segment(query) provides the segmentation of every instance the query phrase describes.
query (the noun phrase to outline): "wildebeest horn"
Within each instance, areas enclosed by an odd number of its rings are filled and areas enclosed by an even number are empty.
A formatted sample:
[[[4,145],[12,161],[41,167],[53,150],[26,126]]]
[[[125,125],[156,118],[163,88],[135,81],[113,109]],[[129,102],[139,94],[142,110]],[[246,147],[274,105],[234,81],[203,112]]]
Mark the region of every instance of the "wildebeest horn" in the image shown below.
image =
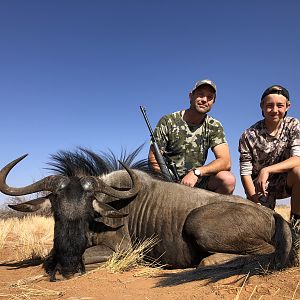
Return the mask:
[[[97,200],[94,200],[92,204],[94,209],[98,212],[105,217],[112,218],[122,218],[127,216],[129,214],[125,213],[122,213],[117,210],[109,205],[101,202]]]
[[[15,204],[10,204],[7,206],[17,211],[26,212],[34,212],[40,210],[44,210],[48,208],[51,208],[51,203],[49,197],[39,197],[39,198],[28,201],[23,203]]]
[[[6,178],[8,174],[15,165],[25,158],[28,154],[25,154],[6,165],[0,172],[0,191],[5,194],[7,195],[14,196],[19,196],[38,192],[43,191],[51,191],[51,192],[55,191],[55,188],[57,184],[58,178],[59,180],[63,177],[58,175],[53,176],[49,176],[34,183],[25,187],[17,188],[8,186],[6,183]]]
[[[94,192],[100,192],[110,196],[123,199],[130,198],[136,195],[139,191],[141,187],[141,183],[139,177],[130,169],[121,162],[119,161],[120,163],[129,174],[132,181],[132,188],[128,190],[119,190],[109,186],[102,180],[95,177],[87,177],[83,180],[86,182],[82,184],[86,186],[86,190],[87,189],[91,188],[89,187],[90,183],[93,187],[92,188]]]

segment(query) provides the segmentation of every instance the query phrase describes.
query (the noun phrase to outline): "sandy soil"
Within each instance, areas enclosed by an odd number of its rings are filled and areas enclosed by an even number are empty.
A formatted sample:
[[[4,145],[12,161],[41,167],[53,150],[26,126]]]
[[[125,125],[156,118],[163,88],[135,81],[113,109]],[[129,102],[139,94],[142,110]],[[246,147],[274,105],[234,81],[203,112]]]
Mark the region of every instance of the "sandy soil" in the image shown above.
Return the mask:
[[[254,276],[250,278],[243,276],[234,276],[212,283],[199,279],[199,275],[193,270],[157,270],[155,275],[150,277],[147,269],[139,269],[121,273],[111,273],[103,268],[88,272],[83,276],[79,276],[69,280],[63,280],[51,283],[44,275],[41,265],[16,264],[8,261],[10,249],[4,248],[0,253],[0,293],[0,299],[78,299],[123,299],[204,299],[208,300],[215,299],[300,299],[300,268],[295,268],[269,275]],[[141,273],[146,270],[145,274]]]

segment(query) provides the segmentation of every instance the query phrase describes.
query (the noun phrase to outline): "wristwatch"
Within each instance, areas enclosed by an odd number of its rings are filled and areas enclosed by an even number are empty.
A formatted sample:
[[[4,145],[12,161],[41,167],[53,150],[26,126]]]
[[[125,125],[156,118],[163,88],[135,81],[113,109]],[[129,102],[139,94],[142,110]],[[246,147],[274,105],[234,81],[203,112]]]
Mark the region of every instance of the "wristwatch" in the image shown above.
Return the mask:
[[[197,168],[193,169],[194,176],[195,174],[197,177],[201,177],[201,171],[198,169]]]

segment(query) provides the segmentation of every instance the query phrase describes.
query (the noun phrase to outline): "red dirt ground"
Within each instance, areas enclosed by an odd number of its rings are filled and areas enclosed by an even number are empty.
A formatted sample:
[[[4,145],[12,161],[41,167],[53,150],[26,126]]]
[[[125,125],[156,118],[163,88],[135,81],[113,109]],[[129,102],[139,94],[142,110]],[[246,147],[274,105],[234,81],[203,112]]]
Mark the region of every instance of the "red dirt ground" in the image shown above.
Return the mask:
[[[182,270],[155,270],[155,277],[138,276],[141,270],[134,270],[122,273],[112,273],[103,269],[97,269],[84,275],[68,280],[53,282],[49,281],[40,265],[33,266],[19,265],[9,261],[12,256],[13,249],[7,245],[0,252],[0,299],[41,299],[46,300],[61,299],[78,300],[101,299],[124,300],[135,299],[139,300],[178,299],[203,299],[207,300],[218,299],[243,300],[270,299],[289,299],[293,300],[300,299],[300,268],[293,268],[267,275],[253,276],[249,278],[245,276],[234,276],[212,283],[200,279],[200,275],[194,269]],[[288,219],[289,212],[286,207],[278,207],[277,211]]]
[[[7,262],[11,249],[3,248],[0,253],[0,299],[67,299],[72,300],[105,299],[114,299],[118,300],[129,299],[153,300],[158,299],[204,299],[208,300],[215,299],[281,299],[300,299],[300,268],[295,268],[269,275],[254,276],[249,278],[245,284],[245,277],[239,276],[235,276],[213,283],[208,283],[202,280],[198,280],[194,270],[158,270],[154,277],[137,276],[138,270],[121,273],[112,273],[103,269],[98,269],[83,276],[76,277],[72,279],[54,282],[49,282],[48,277],[41,277],[44,273],[40,265],[36,266],[17,266],[12,263]],[[52,295],[46,295],[46,288],[52,291]],[[57,291],[57,295],[53,294],[53,291]]]

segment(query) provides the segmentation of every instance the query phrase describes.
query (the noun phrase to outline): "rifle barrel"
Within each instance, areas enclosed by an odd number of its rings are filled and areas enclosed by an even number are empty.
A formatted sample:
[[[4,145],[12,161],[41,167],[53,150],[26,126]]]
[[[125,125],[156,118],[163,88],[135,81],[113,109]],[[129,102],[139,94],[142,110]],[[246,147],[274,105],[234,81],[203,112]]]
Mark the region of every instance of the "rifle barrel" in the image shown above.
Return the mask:
[[[148,128],[151,136],[152,140],[154,140],[153,130],[152,129],[150,123],[146,114],[146,110],[144,106],[140,106],[140,109],[146,122]]]

